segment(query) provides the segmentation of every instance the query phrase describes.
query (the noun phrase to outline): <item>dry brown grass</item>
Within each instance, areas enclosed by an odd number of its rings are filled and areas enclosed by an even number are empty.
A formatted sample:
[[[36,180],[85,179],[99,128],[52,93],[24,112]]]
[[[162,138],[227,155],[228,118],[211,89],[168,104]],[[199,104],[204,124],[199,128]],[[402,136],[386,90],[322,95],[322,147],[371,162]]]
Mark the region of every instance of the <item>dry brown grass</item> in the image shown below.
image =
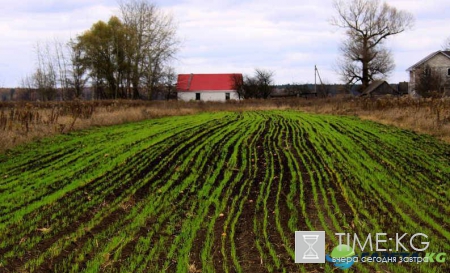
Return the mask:
[[[345,115],[351,115],[378,122],[433,135],[445,141],[450,143],[450,99],[413,99],[404,97],[404,98],[364,99],[349,98],[301,99],[249,100],[238,102],[233,101],[225,103],[213,102],[196,102],[162,101],[153,102],[143,101],[105,101],[83,102],[79,101],[67,102],[25,103],[21,102],[11,103],[0,103],[0,152],[20,144],[28,142],[44,137],[76,130],[86,129],[95,126],[105,126],[168,116],[187,115],[203,112],[228,111],[238,111],[284,109],[291,109],[314,113]]]
[[[436,137],[450,144],[450,99],[412,99],[408,97],[400,98],[361,99],[349,99],[327,100],[311,106],[303,107],[305,111],[317,113],[345,115],[353,115],[361,118],[410,130],[420,133],[428,134]]]

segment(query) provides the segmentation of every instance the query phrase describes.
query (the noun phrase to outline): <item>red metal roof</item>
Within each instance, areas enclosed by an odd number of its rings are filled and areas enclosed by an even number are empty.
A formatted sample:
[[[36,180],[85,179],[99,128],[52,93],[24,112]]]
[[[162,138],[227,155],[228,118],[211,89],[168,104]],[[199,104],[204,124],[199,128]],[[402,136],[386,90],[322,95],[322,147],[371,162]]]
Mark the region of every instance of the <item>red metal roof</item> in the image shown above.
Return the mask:
[[[242,78],[242,74],[236,73],[230,73],[226,74],[179,74],[178,77],[177,87],[177,91],[181,92],[198,91],[212,91],[233,90],[233,77],[237,76]]]

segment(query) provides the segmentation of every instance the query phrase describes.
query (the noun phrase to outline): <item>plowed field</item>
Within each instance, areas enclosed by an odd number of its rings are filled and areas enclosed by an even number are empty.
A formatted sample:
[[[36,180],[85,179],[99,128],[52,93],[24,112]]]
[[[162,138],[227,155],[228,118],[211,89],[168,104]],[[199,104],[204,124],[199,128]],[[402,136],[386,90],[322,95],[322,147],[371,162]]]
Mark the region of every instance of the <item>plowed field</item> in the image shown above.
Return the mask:
[[[328,272],[335,269],[331,263],[303,265],[294,263],[294,231],[299,230],[324,230],[327,235],[327,254],[338,244],[335,232],[365,234],[378,232],[395,233],[423,233],[429,236],[429,252],[450,252],[450,147],[426,136],[348,117],[311,115],[292,111],[256,111],[243,113],[225,112],[156,119],[138,123],[93,129],[54,137],[17,148],[0,156],[0,272]],[[443,263],[403,264],[355,264],[351,270],[357,272],[450,272],[450,260]]]

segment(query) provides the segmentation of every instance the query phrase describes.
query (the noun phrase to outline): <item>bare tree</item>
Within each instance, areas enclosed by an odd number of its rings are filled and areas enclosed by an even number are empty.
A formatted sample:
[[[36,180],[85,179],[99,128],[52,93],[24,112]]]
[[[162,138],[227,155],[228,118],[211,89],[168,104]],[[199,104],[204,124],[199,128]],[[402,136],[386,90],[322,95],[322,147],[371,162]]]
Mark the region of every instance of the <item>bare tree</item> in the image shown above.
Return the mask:
[[[255,72],[255,77],[257,81],[259,97],[262,98],[267,99],[271,94],[273,89],[272,84],[273,86],[273,80],[274,72],[269,70],[260,69],[256,69]]]
[[[40,96],[40,99],[44,101],[49,100],[54,100],[56,96],[57,88],[57,72],[55,66],[51,49],[49,44],[47,43],[42,44],[38,42],[35,47],[37,58],[37,67],[35,71],[32,76],[33,85],[37,90]]]
[[[256,77],[248,76],[244,76],[244,98],[248,99],[251,98],[260,98],[259,85],[258,81]]]
[[[21,100],[34,100],[35,98],[34,90],[35,92],[35,90],[33,86],[33,81],[31,76],[27,75],[21,79],[20,86],[23,91],[20,97],[18,98]]]
[[[239,98],[249,99],[250,98],[262,98],[267,99],[271,94],[273,90],[273,78],[274,72],[269,70],[259,69],[255,69],[255,73],[254,76],[243,76],[240,74],[235,74],[231,76],[231,80],[233,84],[233,89],[237,91]]]
[[[362,88],[366,88],[373,79],[387,77],[394,68],[394,64],[391,52],[385,47],[383,43],[386,38],[400,33],[412,27],[414,22],[414,18],[412,14],[404,11],[398,11],[395,7],[391,7],[386,3],[381,4],[380,0],[334,0],[333,6],[337,14],[331,18],[331,24],[338,27],[345,29],[347,38],[342,44],[340,48],[342,55],[338,60],[338,71],[343,79],[347,84],[362,83]]]
[[[162,73],[161,83],[162,87],[163,94],[166,100],[173,99],[171,98],[176,98],[176,86],[177,76],[174,68],[170,66],[167,66]]]
[[[229,77],[231,77],[231,81],[233,86],[233,90],[237,90],[235,91],[237,92],[239,99],[247,98],[245,96],[244,79],[242,75],[243,74],[233,74]]]
[[[25,90],[36,90],[40,98],[35,98],[35,96],[27,96],[31,99],[51,100],[58,99],[64,100],[67,99],[67,94],[69,87],[68,71],[69,65],[69,61],[67,57],[67,48],[62,42],[55,38],[52,42],[48,41],[44,42],[37,42],[35,46],[36,60],[36,66],[34,72],[22,79],[21,84]]]
[[[119,2],[123,22],[130,29],[128,39],[132,41],[127,48],[128,61],[132,71],[128,75],[128,85],[132,86],[133,90],[133,97],[137,98],[141,96],[139,92],[140,87],[145,87],[148,93],[147,95],[150,99],[152,91],[163,75],[164,68],[169,61],[173,59],[175,54],[178,50],[179,41],[176,36],[176,28],[174,23],[172,17],[164,13],[153,4],[145,0],[129,0]]]
[[[69,70],[69,62],[67,50],[67,46],[59,40],[55,38],[53,42],[54,50],[54,59],[55,65],[57,72],[58,84],[59,82],[60,99],[63,100],[67,99],[70,86],[68,74]]]

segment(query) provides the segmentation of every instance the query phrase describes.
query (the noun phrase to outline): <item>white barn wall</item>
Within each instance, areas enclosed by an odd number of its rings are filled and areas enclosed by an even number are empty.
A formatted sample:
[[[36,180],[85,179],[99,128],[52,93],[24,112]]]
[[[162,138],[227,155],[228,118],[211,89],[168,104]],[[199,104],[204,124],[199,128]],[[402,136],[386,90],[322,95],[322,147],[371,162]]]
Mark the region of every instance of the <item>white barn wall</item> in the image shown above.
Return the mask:
[[[230,93],[230,99],[233,100],[239,100],[239,97],[236,91],[232,90],[228,91],[190,91],[186,92],[180,91],[178,93],[178,99],[181,100],[185,101],[196,100],[196,93],[200,93],[200,100],[203,101],[226,101],[226,97],[225,93]]]

